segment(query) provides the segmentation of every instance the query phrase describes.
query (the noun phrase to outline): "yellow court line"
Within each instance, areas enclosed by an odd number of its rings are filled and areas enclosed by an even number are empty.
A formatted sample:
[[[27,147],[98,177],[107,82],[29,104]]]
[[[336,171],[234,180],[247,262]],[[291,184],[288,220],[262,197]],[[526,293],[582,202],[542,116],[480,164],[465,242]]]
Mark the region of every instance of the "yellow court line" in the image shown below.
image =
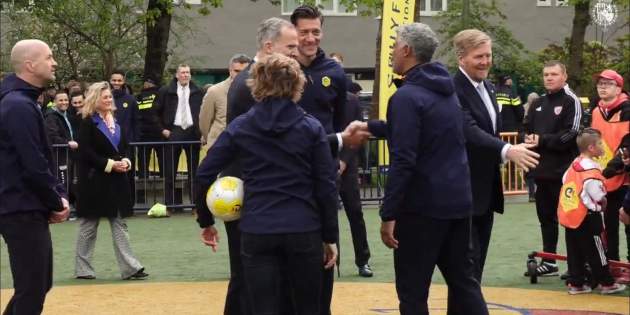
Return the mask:
[[[96,315],[115,314],[131,315],[136,314],[222,314],[228,282],[154,283],[135,283],[129,284],[116,284],[65,286],[54,287],[47,298],[43,314],[57,315],[76,314]],[[489,287],[483,289],[491,314],[527,314],[530,309],[540,309],[562,311],[585,311],[618,314],[629,314],[629,299],[627,290],[622,296],[603,296],[597,293],[574,296],[570,296],[566,292]],[[354,315],[399,314],[397,310],[398,303],[394,285],[390,283],[351,283],[337,282],[334,289],[333,314]],[[446,314],[446,286],[436,284],[431,287],[429,304],[432,314]],[[10,289],[0,290],[0,304],[3,309],[12,293]],[[563,312],[557,314],[581,314],[579,313]]]

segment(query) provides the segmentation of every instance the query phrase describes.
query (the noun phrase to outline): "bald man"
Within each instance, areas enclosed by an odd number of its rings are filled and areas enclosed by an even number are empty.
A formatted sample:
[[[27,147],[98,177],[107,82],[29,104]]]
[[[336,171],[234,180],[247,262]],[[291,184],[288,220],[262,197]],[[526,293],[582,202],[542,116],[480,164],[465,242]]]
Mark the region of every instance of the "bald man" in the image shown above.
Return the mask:
[[[48,45],[42,41],[30,39],[17,42],[11,52],[11,60],[15,73],[6,77],[0,84],[0,175],[0,232],[7,245],[15,292],[3,314],[7,315],[19,314],[21,315],[41,314],[46,295],[52,285],[52,246],[49,223],[58,223],[66,220],[70,211],[63,186],[53,175],[52,153],[46,137],[43,118],[36,101],[43,90],[54,78],[56,63]]]

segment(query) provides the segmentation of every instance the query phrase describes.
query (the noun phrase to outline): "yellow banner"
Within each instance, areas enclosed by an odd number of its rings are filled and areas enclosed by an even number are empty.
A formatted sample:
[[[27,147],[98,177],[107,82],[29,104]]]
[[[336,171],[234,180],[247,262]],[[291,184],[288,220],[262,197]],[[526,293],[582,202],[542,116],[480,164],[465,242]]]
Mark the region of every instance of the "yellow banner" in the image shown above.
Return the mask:
[[[379,119],[385,120],[386,116],[388,100],[396,90],[393,79],[400,77],[393,72],[392,55],[392,49],[394,46],[396,38],[396,28],[401,25],[412,23],[414,20],[415,0],[383,0],[383,8],[381,30],[380,65],[379,90]],[[379,154],[380,165],[388,164],[387,150],[383,148],[384,142],[379,140],[379,152],[385,152],[384,155]]]

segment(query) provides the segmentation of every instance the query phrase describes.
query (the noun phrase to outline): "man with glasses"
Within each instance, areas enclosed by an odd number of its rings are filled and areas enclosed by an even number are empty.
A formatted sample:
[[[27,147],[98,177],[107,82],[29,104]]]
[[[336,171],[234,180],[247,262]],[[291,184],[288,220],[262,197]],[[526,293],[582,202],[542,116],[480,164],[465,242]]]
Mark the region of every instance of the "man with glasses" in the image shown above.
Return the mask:
[[[606,230],[605,230],[608,247],[607,258],[611,260],[619,260],[619,211],[626,193],[629,177],[625,171],[620,149],[630,147],[630,102],[626,93],[622,91],[624,81],[621,75],[613,70],[605,70],[595,76],[598,95],[600,99],[596,107],[592,109],[592,121],[591,126],[601,132],[604,150],[604,154],[596,160],[603,169],[603,174],[606,178],[605,183],[607,190],[607,206],[604,213]],[[626,226],[625,230],[627,238],[630,242],[630,227]],[[627,258],[630,259],[630,252]]]

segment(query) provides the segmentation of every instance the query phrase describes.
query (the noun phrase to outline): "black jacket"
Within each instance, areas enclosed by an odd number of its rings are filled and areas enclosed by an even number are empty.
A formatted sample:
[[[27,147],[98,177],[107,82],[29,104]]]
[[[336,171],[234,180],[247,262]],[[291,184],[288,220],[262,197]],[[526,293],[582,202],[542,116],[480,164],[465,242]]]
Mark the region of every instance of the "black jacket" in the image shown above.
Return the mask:
[[[563,174],[573,160],[578,154],[576,139],[581,120],[582,110],[579,100],[571,90],[566,87],[554,93],[545,95],[530,105],[524,125],[524,129],[527,134],[536,134],[540,136],[539,143],[535,151],[540,154],[539,164],[532,172],[535,179],[552,180],[561,181]]]
[[[42,212],[57,211],[62,209],[61,197],[65,197],[65,191],[62,185],[53,174],[55,173],[51,151],[47,138],[43,119],[40,108],[36,105],[36,100],[42,91],[17,77],[15,74],[10,74],[0,84],[0,216],[13,213],[22,212],[38,211]]]
[[[242,165],[242,178],[244,182],[245,192],[239,227],[243,232],[259,234],[297,233],[321,230],[323,240],[328,243],[336,243],[338,237],[337,214],[337,191],[335,185],[335,170],[324,130],[320,123],[289,100],[281,99],[267,99],[254,105],[251,110],[232,121],[210,149],[198,169],[195,184],[196,189],[195,198],[198,211],[198,222],[202,228],[214,223],[205,201],[206,192],[221,170],[238,156]]]
[[[328,134],[342,131],[350,121],[345,116],[344,108],[346,103],[346,79],[344,71],[340,64],[332,59],[327,57],[322,49],[319,49],[315,58],[309,66],[301,66],[306,78],[303,95],[298,103],[305,111],[319,120]]]
[[[458,70],[454,77],[454,83],[456,91],[464,116],[464,132],[466,139],[466,147],[470,169],[471,185],[475,215],[482,215],[494,211],[502,214],[504,210],[504,199],[500,172],[501,152],[506,143],[500,140],[499,133],[502,125],[501,114],[498,109],[494,87],[488,80],[482,81],[492,101],[496,115],[496,126],[493,128],[489,113],[478,92],[464,73]]]
[[[177,80],[175,77],[169,85],[162,87],[159,92],[157,99],[157,105],[156,110],[159,120],[161,130],[167,129],[171,131],[173,127],[178,105],[177,84]],[[199,140],[201,136],[199,129],[199,115],[203,97],[206,94],[200,89],[190,80],[189,85],[190,94],[189,95],[189,104],[194,125],[189,128],[194,128],[197,138],[192,140]]]
[[[66,144],[74,138],[71,135],[71,131],[69,127],[64,118],[63,114],[56,110],[50,110],[46,115],[45,119],[45,123],[47,131],[48,138],[51,144]]]
[[[138,111],[136,99],[124,89],[120,90],[112,90],[116,109],[114,113],[117,122],[121,127],[126,139],[130,142],[136,141],[139,133],[138,128]]]
[[[163,139],[161,133],[161,125],[156,111],[157,99],[159,92],[159,87],[151,87],[153,88],[144,89],[137,95],[138,117],[138,136],[137,141],[159,141]]]
[[[501,132],[513,132],[520,131],[522,127],[522,123],[524,116],[524,109],[519,96],[513,92],[511,86],[496,86],[496,99],[501,109],[502,128]]]
[[[416,66],[407,72],[403,85],[389,99],[387,113],[387,124],[369,124],[377,135],[383,133],[373,129],[382,129],[386,126],[390,157],[390,163],[383,204],[380,215],[383,221],[395,220],[408,215],[423,216],[441,219],[452,219],[469,217],[472,207],[472,199],[470,187],[470,177],[466,153],[463,126],[463,114],[459,109],[459,105],[452,80],[445,66],[439,63],[430,63]]]
[[[97,126],[92,117],[89,116],[81,121],[79,137],[79,151],[78,174],[79,181],[77,199],[77,216],[82,217],[94,218],[103,217],[115,217],[119,214],[123,217],[132,215],[131,191],[127,173],[105,172],[108,160],[120,161],[124,158],[128,148],[128,144],[123,131],[119,144],[115,147]]]

